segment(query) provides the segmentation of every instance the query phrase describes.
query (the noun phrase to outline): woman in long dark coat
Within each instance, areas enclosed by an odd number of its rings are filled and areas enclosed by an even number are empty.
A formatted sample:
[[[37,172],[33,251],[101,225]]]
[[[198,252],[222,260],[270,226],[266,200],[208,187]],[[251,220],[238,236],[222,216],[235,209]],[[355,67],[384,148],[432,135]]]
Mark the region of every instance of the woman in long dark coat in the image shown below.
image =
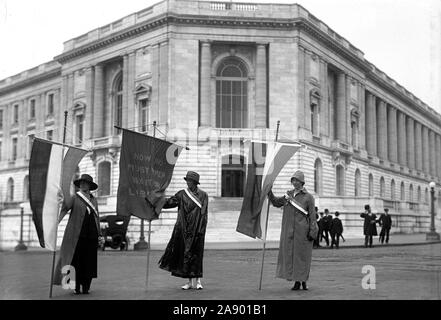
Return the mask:
[[[80,189],[73,197],[64,201],[63,205],[61,218],[70,210],[70,214],[60,251],[60,256],[55,270],[54,285],[61,285],[63,276],[61,272],[63,267],[67,266],[71,266],[75,268],[75,293],[80,294],[80,286],[81,284],[83,294],[88,294],[90,287],[93,278],[97,278],[97,250],[99,243],[103,242],[100,229],[98,208],[96,198],[89,192],[97,189],[98,186],[93,182],[93,178],[87,174],[83,174],[80,179],[74,181],[75,186]]]
[[[307,192],[303,186],[305,182],[304,175],[301,171],[297,171],[291,179],[294,189],[287,192],[284,197],[277,197],[270,191],[268,195],[270,201],[276,207],[283,207],[282,225],[276,275],[276,277],[296,282],[291,290],[300,290],[300,282],[304,290],[308,290],[306,282],[308,282],[312,257],[313,241],[318,237],[318,226],[316,221],[315,208],[315,201],[313,196]],[[299,206],[301,210],[296,207],[292,204]]]
[[[188,278],[190,281],[181,288],[185,290],[194,288],[199,290],[203,288],[200,280],[203,276],[203,260],[205,236],[207,222],[208,204],[208,195],[196,186],[199,184],[199,174],[189,171],[184,179],[187,181],[188,189],[182,190],[167,200],[163,208],[173,208],[178,207],[178,214],[176,223],[170,240],[164,253],[159,262],[159,267],[167,271],[171,272],[173,276],[184,278]]]
[[[373,236],[377,236],[377,232],[376,223],[377,223],[376,216],[374,213],[372,213],[369,205],[365,205],[365,212],[361,214],[360,215],[361,218],[364,218],[364,224],[363,228],[365,237],[365,247],[367,248],[369,243],[369,247],[372,247],[373,241]]]

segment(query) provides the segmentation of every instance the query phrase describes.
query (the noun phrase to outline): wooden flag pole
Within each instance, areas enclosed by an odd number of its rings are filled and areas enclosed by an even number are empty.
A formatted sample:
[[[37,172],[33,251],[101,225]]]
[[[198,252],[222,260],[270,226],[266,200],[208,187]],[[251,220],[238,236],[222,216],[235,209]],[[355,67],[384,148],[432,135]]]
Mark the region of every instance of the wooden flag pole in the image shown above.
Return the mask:
[[[148,240],[147,247],[147,258],[146,277],[146,291],[148,288],[149,268],[150,257],[151,239],[151,220],[149,220]],[[157,123],[155,120],[153,123],[153,137],[156,137],[156,129]]]
[[[57,223],[55,231],[55,244],[54,242],[55,247],[54,248],[52,260],[51,277],[50,289],[49,298],[52,298],[53,287],[54,273],[56,256],[57,242],[58,220]],[[60,185],[61,187],[62,183],[63,164],[64,156],[64,147],[66,139],[66,135],[67,121],[68,111],[64,111],[64,123],[63,140],[62,159],[61,164]]]
[[[267,214],[265,224],[265,229],[263,245],[262,252],[262,260],[260,273],[259,290],[261,290],[263,274],[264,263],[266,244],[267,231],[269,216],[270,202],[268,199],[267,210]],[[280,119],[277,123],[277,127],[276,134],[275,142],[279,141],[278,140],[279,129],[280,123]]]

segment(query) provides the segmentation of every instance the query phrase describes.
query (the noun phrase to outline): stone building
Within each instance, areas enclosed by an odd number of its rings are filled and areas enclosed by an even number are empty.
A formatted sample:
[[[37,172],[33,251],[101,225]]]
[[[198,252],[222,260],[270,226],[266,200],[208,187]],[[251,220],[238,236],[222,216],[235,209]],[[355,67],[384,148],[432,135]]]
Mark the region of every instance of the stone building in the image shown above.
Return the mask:
[[[274,185],[275,194],[283,194],[289,187],[289,177],[298,168],[306,174],[306,188],[315,195],[318,208],[341,211],[347,234],[360,234],[362,222],[359,215],[367,202],[379,213],[387,206],[393,216],[393,232],[426,232],[429,225],[429,181],[441,182],[441,135],[441,116],[367,60],[362,52],[300,5],[266,4],[180,0],[168,0],[157,4],[65,42],[63,52],[47,63],[0,81],[0,198],[2,202],[0,221],[0,240],[6,246],[17,241],[18,207],[25,202],[27,240],[35,244],[35,234],[29,218],[27,168],[33,136],[62,141],[64,116],[67,110],[67,143],[88,149],[89,153],[80,164],[78,172],[91,174],[100,186],[97,196],[103,214],[115,212],[118,183],[121,134],[115,125],[153,135],[153,120],[158,124],[155,135],[191,147],[180,155],[168,193],[172,194],[184,186],[183,176],[189,168],[201,173],[201,186],[211,196],[208,238],[214,241],[247,239],[235,232],[243,192],[247,154],[245,143],[248,139],[273,140],[280,119],[280,140],[301,142],[304,146],[285,167]],[[153,223],[154,241],[166,241],[176,214],[171,211]],[[278,210],[271,209],[270,239],[278,239],[281,218]],[[132,219],[130,230],[133,241],[138,235],[139,219]]]

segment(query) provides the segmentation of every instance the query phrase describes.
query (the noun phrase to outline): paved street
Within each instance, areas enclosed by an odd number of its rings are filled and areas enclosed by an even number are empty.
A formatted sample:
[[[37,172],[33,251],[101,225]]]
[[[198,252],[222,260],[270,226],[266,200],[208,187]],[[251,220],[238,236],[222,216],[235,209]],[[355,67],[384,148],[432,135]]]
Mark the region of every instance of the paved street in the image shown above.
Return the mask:
[[[54,287],[54,299],[226,299],[230,300],[251,299],[422,299],[441,299],[441,243],[427,245],[397,246],[367,248],[350,248],[337,250],[325,249],[314,250],[311,274],[309,283],[310,290],[296,292],[290,291],[291,283],[274,277],[278,250],[267,250],[265,257],[264,279],[261,292],[258,288],[261,260],[261,250],[206,250],[204,264],[204,291],[184,291],[179,288],[186,281],[171,276],[156,266],[162,252],[154,249],[151,253],[149,284],[148,291],[145,290],[146,266],[146,252],[130,252],[108,251],[99,253],[99,278],[93,281],[90,295],[76,296],[60,287]],[[0,252],[0,299],[47,299],[52,254],[44,251],[16,252]],[[376,290],[366,290],[361,287],[363,265],[373,265],[376,271]]]

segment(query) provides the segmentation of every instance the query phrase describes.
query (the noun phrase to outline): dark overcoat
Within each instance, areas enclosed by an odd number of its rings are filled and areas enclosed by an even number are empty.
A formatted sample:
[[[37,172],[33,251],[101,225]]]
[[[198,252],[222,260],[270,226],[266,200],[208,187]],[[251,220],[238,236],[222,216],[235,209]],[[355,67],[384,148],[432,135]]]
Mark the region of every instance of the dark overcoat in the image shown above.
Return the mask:
[[[382,214],[381,213],[379,220],[380,226],[385,229],[391,229],[392,224],[392,220],[390,215]]]
[[[342,234],[343,232],[343,226],[341,220],[338,218],[334,218],[331,222],[331,226],[330,230],[331,234]]]
[[[280,242],[276,273],[276,277],[292,281],[307,281],[309,278],[312,256],[313,242],[308,239],[308,235],[310,228],[310,223],[317,225],[315,211],[315,201],[312,195],[307,192],[304,187],[294,198],[308,213],[308,218],[297,209],[284,197],[275,197],[271,191],[268,195],[271,202],[275,207],[283,207],[283,212]],[[287,192],[290,196],[294,195],[293,189]]]
[[[59,256],[54,273],[54,285],[61,285],[63,276],[61,272],[63,267],[71,265],[82,229],[86,215],[88,216],[86,203],[76,194],[72,197],[64,202],[61,212],[61,219],[69,210],[70,212],[69,219],[64,234]],[[91,210],[90,214],[92,214],[97,230],[96,235],[101,236],[101,233],[99,221],[99,213]],[[90,278],[97,278],[96,262],[93,269],[88,271]],[[96,199],[92,195],[90,201],[96,209],[98,211],[98,207]],[[95,243],[96,244],[95,251],[95,260],[97,253],[98,238],[96,238]]]
[[[365,212],[365,213],[360,214],[360,218],[364,218],[364,226],[363,228],[365,237],[366,236],[376,236],[377,234],[376,221],[376,215],[372,213],[369,214]]]
[[[178,207],[178,214],[176,223],[170,240],[162,257],[159,262],[159,267],[164,270],[171,272],[173,276],[185,278],[202,278],[203,274],[203,260],[205,236],[208,217],[208,194],[199,188],[193,194],[200,202],[201,208],[188,196],[185,190],[181,190],[172,197],[167,200],[163,208],[171,208]]]

